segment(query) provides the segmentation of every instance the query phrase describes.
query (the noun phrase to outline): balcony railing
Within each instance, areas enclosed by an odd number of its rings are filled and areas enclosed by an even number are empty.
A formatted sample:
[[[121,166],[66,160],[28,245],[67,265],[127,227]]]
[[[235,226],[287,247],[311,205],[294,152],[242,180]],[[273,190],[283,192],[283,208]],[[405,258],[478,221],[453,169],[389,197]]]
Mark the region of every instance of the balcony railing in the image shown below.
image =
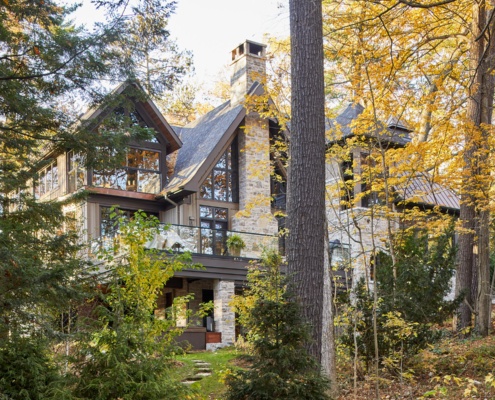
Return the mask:
[[[147,244],[149,248],[162,249],[171,249],[175,251],[189,251],[196,254],[253,258],[260,258],[264,249],[278,250],[279,237],[275,236],[271,236],[253,233],[231,231],[179,225],[167,225],[163,224],[160,228],[160,232],[154,236],[153,240]],[[234,234],[240,236],[245,244],[245,248],[240,250],[238,253],[227,248],[227,239]]]

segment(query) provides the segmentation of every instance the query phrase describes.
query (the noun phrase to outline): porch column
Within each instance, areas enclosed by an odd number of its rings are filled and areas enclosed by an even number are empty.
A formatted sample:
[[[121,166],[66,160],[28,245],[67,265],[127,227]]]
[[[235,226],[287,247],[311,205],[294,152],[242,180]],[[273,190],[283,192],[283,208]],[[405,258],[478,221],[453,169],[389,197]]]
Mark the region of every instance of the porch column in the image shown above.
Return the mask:
[[[235,313],[229,304],[232,300],[234,295],[234,281],[215,279],[213,287],[214,289],[214,312],[215,332],[222,332],[222,339],[221,346],[233,345],[235,340]]]

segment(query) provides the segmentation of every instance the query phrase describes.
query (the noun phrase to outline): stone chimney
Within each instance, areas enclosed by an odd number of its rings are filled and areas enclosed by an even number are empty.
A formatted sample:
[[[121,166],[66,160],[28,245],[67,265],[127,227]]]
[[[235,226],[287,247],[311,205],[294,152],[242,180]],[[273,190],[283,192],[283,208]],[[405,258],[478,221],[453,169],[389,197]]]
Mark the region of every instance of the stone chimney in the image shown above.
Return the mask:
[[[231,75],[231,105],[234,106],[243,102],[246,94],[254,82],[262,80],[266,74],[266,45],[247,40],[235,48],[232,52]]]
[[[270,176],[271,172],[270,149],[269,120],[262,118],[255,110],[248,110],[243,122],[238,130],[239,158],[239,212],[232,218],[232,229],[241,232],[248,232],[267,235],[277,235],[278,223],[271,213],[270,194]],[[265,59],[266,45],[253,42],[247,40],[232,51],[231,78],[231,105],[235,106],[244,103],[245,96],[254,82],[263,80],[266,72]],[[255,243],[246,243],[248,248],[259,245]],[[253,236],[249,239],[254,241],[259,240],[259,236]]]

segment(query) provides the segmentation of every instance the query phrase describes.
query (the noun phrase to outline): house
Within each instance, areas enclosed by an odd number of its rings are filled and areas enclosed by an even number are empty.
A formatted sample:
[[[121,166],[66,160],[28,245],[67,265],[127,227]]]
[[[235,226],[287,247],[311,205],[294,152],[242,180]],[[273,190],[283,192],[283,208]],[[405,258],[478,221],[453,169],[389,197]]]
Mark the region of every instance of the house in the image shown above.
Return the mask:
[[[195,311],[202,302],[214,301],[214,313],[208,318],[187,321],[188,327],[182,337],[198,348],[211,348],[233,344],[236,335],[235,316],[229,304],[233,295],[243,287],[249,261],[260,258],[263,248],[277,249],[281,243],[277,235],[284,221],[276,216],[278,210],[285,209],[285,184],[271,178],[274,168],[284,175],[283,166],[273,162],[270,146],[271,140],[282,133],[276,120],[261,117],[255,112],[247,110],[244,104],[246,95],[262,95],[263,87],[255,79],[265,74],[265,45],[246,40],[232,51],[230,100],[193,122],[183,127],[170,126],[151,100],[139,100],[128,95],[135,107],[129,116],[134,123],[152,129],[155,134],[151,140],[131,143],[125,162],[120,168],[109,170],[83,169],[80,154],[71,151],[57,155],[52,163],[41,170],[34,191],[40,199],[61,198],[84,188],[90,193],[84,203],[65,207],[65,212],[81,222],[81,231],[88,242],[105,243],[116,234],[110,213],[111,207],[117,205],[122,212],[130,217],[134,211],[142,210],[170,226],[148,244],[149,248],[187,250],[192,253],[194,262],[204,265],[204,269],[186,269],[177,273],[162,290],[158,306],[162,310],[171,306],[175,297],[190,294],[195,297],[187,306]],[[380,235],[387,231],[386,220],[382,218],[369,219],[369,209],[380,202],[380,192],[363,194],[367,189],[365,180],[356,184],[353,175],[360,174],[369,161],[365,145],[353,147],[347,159],[330,158],[327,165],[327,185],[342,188],[342,183],[353,182],[334,196],[329,196],[327,213],[333,264],[346,265],[348,259],[357,259],[364,253],[369,255],[373,240],[379,240]],[[437,185],[429,185],[427,177],[416,176],[401,188],[404,201],[424,207],[439,206],[454,212],[458,209],[458,197]],[[355,122],[363,111],[361,105],[351,104],[334,120],[329,122],[329,147],[355,138]],[[393,119],[378,132],[383,146],[392,149],[403,147],[408,143],[409,129]],[[121,112],[117,104],[114,109],[92,109],[82,118],[98,127],[99,117],[105,113]],[[236,255],[226,247],[227,240],[235,233],[242,238],[246,246]],[[126,83],[116,88],[116,93],[125,94],[132,89],[141,90],[137,84]],[[354,279],[370,266],[365,263],[353,271]],[[376,140],[377,132],[370,132],[364,137],[371,141]],[[394,201],[394,207],[404,207],[399,196]]]
[[[235,338],[235,316],[229,305],[233,294],[241,287],[246,276],[246,267],[251,260],[259,258],[263,248],[278,248],[278,222],[273,213],[271,197],[274,186],[271,181],[270,138],[281,130],[275,121],[261,118],[255,112],[248,112],[244,106],[245,96],[261,94],[263,90],[255,78],[265,74],[265,45],[246,40],[232,51],[231,77],[231,99],[192,123],[182,127],[171,126],[161,114],[151,100],[139,100],[131,95],[133,90],[140,90],[139,84],[124,83],[115,90],[116,94],[127,95],[134,106],[129,116],[132,122],[146,128],[152,128],[155,134],[150,140],[131,143],[126,159],[121,167],[110,170],[84,169],[80,154],[70,151],[52,157],[54,162],[40,170],[38,182],[34,185],[36,196],[41,199],[60,199],[84,188],[90,193],[83,203],[66,207],[65,212],[81,222],[80,230],[87,242],[104,243],[116,234],[110,210],[115,205],[129,218],[137,209],[153,215],[170,228],[154,238],[149,247],[192,251],[194,262],[203,265],[204,269],[186,269],[176,274],[162,290],[158,306],[163,309],[171,306],[175,297],[192,293],[195,297],[187,306],[195,311],[202,302],[214,301],[214,312],[210,318],[190,321],[183,336],[197,348],[231,345]],[[92,124],[96,130],[102,115],[123,112],[117,105],[113,109],[101,108],[89,110],[82,118],[83,123]],[[226,241],[234,232],[244,240],[245,248],[235,255],[226,247]]]
[[[374,255],[382,251],[388,253],[387,236],[406,224],[415,223],[412,221],[406,222],[405,215],[413,215],[412,210],[420,211],[420,218],[426,218],[424,212],[438,210],[442,214],[458,216],[460,205],[459,197],[451,190],[435,182],[427,172],[413,172],[411,168],[390,180],[388,206],[385,208],[385,191],[383,187],[381,157],[387,153],[403,149],[411,140],[410,136],[411,130],[396,118],[391,118],[385,123],[375,123],[364,116],[365,109],[361,104],[351,103],[345,107],[335,119],[327,121],[328,148],[331,155],[327,163],[326,181],[327,189],[327,215],[333,268],[339,270],[341,275],[347,274],[347,279],[343,282],[348,288],[362,277],[367,276],[369,284],[373,281]]]

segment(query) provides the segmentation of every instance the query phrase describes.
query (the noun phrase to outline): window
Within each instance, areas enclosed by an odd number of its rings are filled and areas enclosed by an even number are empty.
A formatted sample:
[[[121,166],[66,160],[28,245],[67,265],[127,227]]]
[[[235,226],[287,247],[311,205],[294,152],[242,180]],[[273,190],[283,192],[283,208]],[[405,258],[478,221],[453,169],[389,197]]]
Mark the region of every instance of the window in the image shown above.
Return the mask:
[[[100,209],[100,237],[115,237],[119,232],[118,221],[122,216],[125,220],[129,220],[133,218],[134,214],[137,210],[115,209],[116,208],[102,206]],[[147,216],[156,216],[158,219],[158,213],[149,213],[148,211]],[[111,215],[113,213],[118,214],[112,218]]]
[[[238,153],[237,136],[213,168],[203,183],[200,189],[200,196],[205,199],[215,200],[229,202],[238,202]]]
[[[41,170],[39,173],[37,184],[35,186],[35,197],[40,198],[49,193],[57,189],[59,185],[58,174],[58,167],[56,162],[53,162],[47,167]]]
[[[270,179],[271,189],[271,207],[277,210],[286,210],[286,201],[287,185],[279,168],[276,164],[275,169],[275,173],[271,175]]]
[[[122,107],[120,107],[116,109],[115,108],[114,113],[119,119],[123,120],[128,117],[130,125],[136,127],[138,126],[144,128],[148,128],[152,129],[142,116],[137,110],[130,110],[132,111],[127,110]],[[152,137],[146,140],[146,141],[154,143],[159,143],[155,135],[152,136]]]
[[[223,255],[226,251],[226,245],[228,222],[228,209],[224,208],[205,206],[200,206],[200,213],[201,221],[200,219],[201,233],[201,253],[206,254]]]
[[[350,268],[350,250],[348,246],[341,244],[339,240],[335,240],[329,242],[331,256],[330,263],[332,270],[334,282],[337,292],[348,291],[352,286],[352,272]]]
[[[361,182],[361,191],[364,195],[361,199],[361,206],[366,208],[371,207],[374,205],[384,204],[377,191],[372,191],[372,186],[371,182],[380,178],[382,174],[377,174],[376,169],[376,162],[370,154],[364,153],[360,153]]]
[[[71,193],[79,189],[84,186],[85,182],[85,177],[84,158],[80,153],[76,153],[70,150],[67,155],[67,160],[68,192]]]
[[[153,193],[158,193],[161,189],[160,158],[160,152],[134,148],[130,148],[123,166],[112,170],[95,170],[93,173],[93,185],[99,187],[105,187],[136,192]]]

